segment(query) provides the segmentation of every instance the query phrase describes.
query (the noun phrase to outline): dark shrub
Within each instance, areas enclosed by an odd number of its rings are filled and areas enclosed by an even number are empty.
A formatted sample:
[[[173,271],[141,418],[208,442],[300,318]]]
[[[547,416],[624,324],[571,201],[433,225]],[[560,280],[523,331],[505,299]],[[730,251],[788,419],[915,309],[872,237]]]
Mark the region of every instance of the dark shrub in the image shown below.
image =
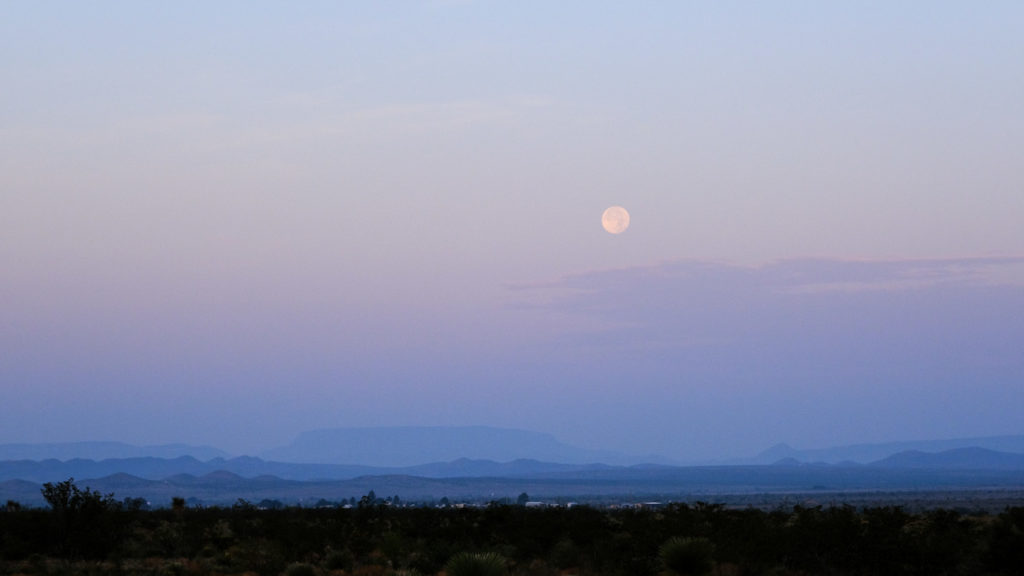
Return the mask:
[[[698,576],[709,573],[713,567],[714,545],[706,538],[693,538],[673,537],[662,545],[659,552],[664,567],[672,573],[681,576]]]
[[[496,553],[467,553],[463,552],[452,557],[445,566],[446,576],[502,576],[506,572],[505,559]]]

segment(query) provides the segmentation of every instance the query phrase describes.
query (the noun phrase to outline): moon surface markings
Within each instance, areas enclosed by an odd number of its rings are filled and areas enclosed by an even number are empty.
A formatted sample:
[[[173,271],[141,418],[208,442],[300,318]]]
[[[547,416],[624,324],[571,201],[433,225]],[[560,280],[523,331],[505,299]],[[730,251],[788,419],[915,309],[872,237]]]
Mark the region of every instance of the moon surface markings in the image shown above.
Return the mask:
[[[630,226],[630,216],[627,210],[620,206],[611,206],[605,210],[602,216],[602,225],[606,231],[612,234],[619,234],[625,231]]]

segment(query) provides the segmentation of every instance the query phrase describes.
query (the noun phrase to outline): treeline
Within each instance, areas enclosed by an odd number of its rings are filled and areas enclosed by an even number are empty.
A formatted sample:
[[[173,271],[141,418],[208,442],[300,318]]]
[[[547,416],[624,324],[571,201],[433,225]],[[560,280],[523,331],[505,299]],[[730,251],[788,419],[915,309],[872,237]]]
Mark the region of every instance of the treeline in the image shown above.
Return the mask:
[[[244,502],[224,508],[189,508],[180,499],[170,508],[152,510],[90,491],[72,489],[54,495],[58,504],[50,509],[20,509],[14,505],[0,512],[0,573],[240,574],[324,574],[367,576],[454,574],[469,553],[488,560],[505,574],[555,576],[559,574],[649,576],[665,573],[709,570],[712,574],[843,575],[892,574],[1020,574],[1024,563],[1024,508],[1009,508],[1000,513],[973,515],[941,509],[911,514],[899,507],[797,507],[772,511],[727,508],[713,503],[673,504],[654,509],[534,508],[500,504],[479,508],[400,507],[379,505],[318,509],[284,508],[263,510]]]

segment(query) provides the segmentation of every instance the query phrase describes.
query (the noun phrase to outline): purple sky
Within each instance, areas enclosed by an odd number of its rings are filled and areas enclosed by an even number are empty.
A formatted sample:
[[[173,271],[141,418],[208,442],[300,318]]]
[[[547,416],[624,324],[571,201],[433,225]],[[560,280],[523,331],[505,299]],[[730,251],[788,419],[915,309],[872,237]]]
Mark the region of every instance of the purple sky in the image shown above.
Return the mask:
[[[383,5],[371,3],[186,2],[7,2],[0,13],[0,225],[0,443],[83,440],[206,443],[239,453],[285,444],[303,430],[340,426],[484,424],[549,432],[570,444],[687,459],[750,455],[779,441],[806,448],[860,442],[1024,433],[1018,411],[1024,404],[1024,185],[1019,152],[1024,149],[1024,6],[1016,2],[702,3],[484,2],[440,0]],[[603,232],[600,214],[615,203],[631,211],[631,227],[620,236]]]

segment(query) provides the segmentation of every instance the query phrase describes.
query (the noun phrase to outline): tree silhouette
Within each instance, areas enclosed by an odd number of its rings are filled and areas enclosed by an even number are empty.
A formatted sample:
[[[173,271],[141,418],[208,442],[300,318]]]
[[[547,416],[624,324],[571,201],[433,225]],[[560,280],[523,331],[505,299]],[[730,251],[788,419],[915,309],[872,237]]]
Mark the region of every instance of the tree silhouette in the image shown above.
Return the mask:
[[[373,506],[377,504],[378,500],[376,496],[375,491],[371,489],[366,495],[362,496],[358,504],[360,508],[361,507]]]
[[[102,495],[99,491],[91,490],[88,486],[83,490],[75,486],[73,477],[67,480],[56,484],[50,483],[45,483],[41,491],[44,498],[54,511],[59,515],[66,516],[66,515],[87,514],[105,511],[117,506],[112,494]]]
[[[83,490],[76,486],[72,477],[65,481],[56,483],[45,483],[41,491],[44,498],[51,507],[54,514],[54,530],[59,552],[68,556],[78,556],[103,557],[118,541],[121,527],[114,521],[113,514],[119,507],[112,494],[104,495],[87,487]]]

